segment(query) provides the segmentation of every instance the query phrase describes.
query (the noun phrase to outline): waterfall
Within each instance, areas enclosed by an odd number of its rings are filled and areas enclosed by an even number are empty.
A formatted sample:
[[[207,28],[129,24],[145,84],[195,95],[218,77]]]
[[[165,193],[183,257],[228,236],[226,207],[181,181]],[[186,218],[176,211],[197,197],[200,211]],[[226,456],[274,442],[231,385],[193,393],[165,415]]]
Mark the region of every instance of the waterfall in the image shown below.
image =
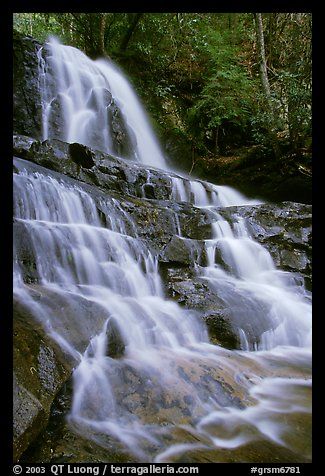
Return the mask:
[[[126,211],[121,200],[102,194],[95,199],[81,183],[21,160],[15,159],[14,190],[14,212],[15,222],[28,243],[30,260],[36,264],[32,284],[25,279],[20,240],[14,240],[14,293],[74,361],[72,405],[68,417],[69,424],[75,432],[90,438],[103,447],[129,451],[137,461],[182,462],[204,451],[214,451],[216,461],[222,461],[222,451],[233,451],[257,441],[310,457],[308,443],[303,451],[304,435],[292,435],[297,424],[310,414],[311,306],[309,295],[286,274],[276,268],[268,251],[252,239],[244,220],[235,214],[227,221],[220,212],[221,208],[260,202],[248,199],[232,188],[184,178],[167,169],[165,161],[137,97],[119,70],[107,60],[92,61],[79,51],[51,40],[49,65],[41,64],[40,69],[43,97],[44,137],[53,137],[55,124],[62,140],[82,143],[117,156],[107,107],[114,101],[121,109],[134,151],[128,157],[143,164],[164,169],[170,183],[172,201],[189,203],[199,209],[207,210],[214,218],[211,238],[204,240],[207,263],[195,262],[195,272],[200,279],[227,304],[241,341],[242,350],[228,350],[209,342],[207,329],[194,311],[189,311],[166,296],[159,270],[157,258],[138,233],[132,214]],[[55,123],[53,108],[64,111],[61,124]],[[175,231],[182,240],[179,224],[175,217]],[[51,72],[52,81],[43,76]]]
[[[131,85],[115,64],[108,60],[99,59],[95,61],[90,60],[84,53],[73,47],[62,45],[56,38],[52,38],[46,46],[49,51],[46,62],[42,56],[42,50],[39,54],[40,81],[43,109],[43,139],[57,138],[70,143],[77,142],[111,154],[128,158],[153,167],[166,168],[166,161],[152,130],[149,120],[141,103]],[[122,142],[129,143],[127,150],[123,150]]]

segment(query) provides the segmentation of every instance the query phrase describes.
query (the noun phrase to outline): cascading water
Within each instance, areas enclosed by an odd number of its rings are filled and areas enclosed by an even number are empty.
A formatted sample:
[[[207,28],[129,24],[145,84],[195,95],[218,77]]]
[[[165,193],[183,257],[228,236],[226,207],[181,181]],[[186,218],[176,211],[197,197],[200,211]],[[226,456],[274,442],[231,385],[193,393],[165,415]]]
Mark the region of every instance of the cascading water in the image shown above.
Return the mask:
[[[76,142],[119,156],[130,158],[144,164],[156,167],[166,168],[166,161],[156,140],[152,133],[150,124],[141,104],[131,85],[119,70],[117,66],[108,60],[100,60],[92,61],[83,53],[75,48],[61,45],[54,37],[47,45],[49,54],[45,63],[40,50],[39,57],[40,81],[43,106],[43,139],[57,138],[70,143]],[[124,151],[121,143],[127,143],[128,147]]]
[[[191,203],[214,214],[213,235],[203,242],[208,259],[206,265],[195,262],[196,273],[227,304],[242,344],[242,351],[228,350],[209,342],[207,330],[194,312],[188,311],[166,297],[159,273],[157,259],[137,233],[136,224],[118,199],[99,196],[100,208],[105,215],[104,223],[98,212],[99,206],[83,186],[73,181],[17,159],[14,180],[14,213],[16,222],[24,231],[37,271],[33,286],[24,281],[18,242],[14,254],[14,292],[75,362],[73,399],[68,421],[74,431],[93,439],[102,447],[127,449],[137,461],[174,462],[200,461],[196,456],[201,454],[202,461],[232,461],[230,453],[240,461],[247,461],[246,448],[251,451],[250,444],[262,442],[265,448],[286,449],[289,453],[311,458],[309,435],[295,430],[298,426],[308,428],[310,415],[311,363],[311,305],[308,293],[290,279],[290,275],[276,269],[268,252],[251,238],[244,221],[234,215],[231,221],[223,219],[220,208],[251,203],[235,190],[195,180],[187,180],[168,171],[172,200]],[[113,153],[106,111],[94,121],[94,110],[88,107],[90,98],[96,90],[96,104],[105,104],[102,88],[107,89],[121,107],[135,144],[133,159],[148,165],[164,168],[165,162],[149,127],[137,130],[137,124],[145,122],[138,115],[138,100],[126,100],[127,83],[117,70],[105,61],[93,62],[77,50],[52,41],[50,62],[57,78],[57,94],[63,101],[60,106],[64,112],[64,140],[92,145],[92,123],[101,124],[101,150]],[[50,136],[52,107],[58,107],[47,86],[44,96],[44,132]],[[119,352],[111,353],[112,334],[120,344]],[[182,239],[179,225],[175,217],[175,233]],[[67,124],[72,126],[72,131],[66,131]]]

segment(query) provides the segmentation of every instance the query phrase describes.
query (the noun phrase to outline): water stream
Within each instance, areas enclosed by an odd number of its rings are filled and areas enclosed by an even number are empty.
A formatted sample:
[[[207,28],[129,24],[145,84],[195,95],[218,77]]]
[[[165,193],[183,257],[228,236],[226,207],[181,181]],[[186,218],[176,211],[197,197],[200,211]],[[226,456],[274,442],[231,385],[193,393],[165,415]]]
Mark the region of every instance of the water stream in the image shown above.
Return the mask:
[[[113,154],[107,100],[108,90],[121,109],[134,147],[132,159],[150,167],[163,168],[170,179],[172,200],[191,203],[196,207],[209,210],[215,217],[211,238],[204,241],[208,261],[206,265],[195,263],[196,273],[227,303],[240,330],[241,350],[229,350],[210,343],[206,327],[194,312],[186,310],[166,296],[155,256],[139,236],[132,217],[115,198],[102,198],[106,212],[104,226],[93,197],[78,183],[17,160],[14,178],[14,216],[28,238],[29,247],[36,264],[36,278],[33,284],[24,282],[18,247],[14,253],[14,295],[27,306],[48,332],[75,361],[72,407],[67,417],[73,430],[92,439],[102,446],[130,452],[137,461],[150,462],[195,461],[196,455],[209,453],[212,461],[223,461],[226,453],[240,451],[239,461],[249,461],[245,448],[262,441],[266,448],[285,449],[289,454],[311,459],[310,425],[311,405],[311,301],[309,293],[286,273],[276,268],[268,251],[252,239],[243,219],[225,220],[219,212],[221,207],[254,203],[231,188],[183,178],[169,170],[139,100],[126,79],[116,67],[105,60],[92,61],[79,51],[51,40],[50,66],[40,60],[40,82],[43,94],[44,138],[53,137],[52,106],[64,110],[62,125],[56,130],[66,142],[79,142]],[[111,356],[112,335],[118,336],[122,354],[117,358]],[[175,217],[175,231],[183,239]],[[249,334],[249,328],[254,329],[255,340]],[[261,462],[266,457],[259,449]]]
[[[124,125],[127,138],[132,148],[128,152],[129,158],[150,166],[166,168],[166,160],[152,131],[149,120],[138,97],[126,78],[114,63],[101,59],[93,61],[78,49],[60,44],[57,39],[53,38],[48,45],[50,52],[45,63],[40,49],[39,57],[40,83],[43,107],[43,139],[55,137],[70,143],[74,142],[81,143],[114,155],[119,155],[113,138],[123,133],[119,126],[114,127],[114,116],[118,115],[120,120]],[[56,120],[58,110],[62,120],[59,124]],[[113,103],[118,107],[118,111],[114,108]]]

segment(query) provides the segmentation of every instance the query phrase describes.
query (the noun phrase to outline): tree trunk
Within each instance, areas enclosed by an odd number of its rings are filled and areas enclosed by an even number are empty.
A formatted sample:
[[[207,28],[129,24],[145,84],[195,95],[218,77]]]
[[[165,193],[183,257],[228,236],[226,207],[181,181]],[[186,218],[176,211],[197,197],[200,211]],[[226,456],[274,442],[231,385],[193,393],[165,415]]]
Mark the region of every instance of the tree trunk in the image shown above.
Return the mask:
[[[275,114],[272,101],[270,88],[267,71],[267,67],[265,53],[264,39],[264,35],[262,17],[262,13],[255,13],[256,36],[257,40],[257,47],[259,60],[260,70],[260,74],[263,94],[265,98],[267,106],[267,111],[269,115],[270,119],[269,133],[271,140],[273,148],[274,154],[277,159],[280,155],[280,151],[278,142],[276,134],[275,121]]]
[[[218,157],[220,153],[219,142],[219,132],[220,126],[217,126],[215,130],[215,153],[216,157]]]
[[[100,16],[100,51],[102,55],[106,55],[105,42],[105,37],[106,19],[106,15],[105,13],[101,13]]]
[[[29,20],[30,34],[32,37],[33,33],[33,19],[32,15],[34,14],[30,13],[29,16]]]
[[[144,14],[145,13],[135,13],[133,17],[128,29],[121,43],[120,47],[120,51],[124,53],[127,48],[128,44],[141,18]]]

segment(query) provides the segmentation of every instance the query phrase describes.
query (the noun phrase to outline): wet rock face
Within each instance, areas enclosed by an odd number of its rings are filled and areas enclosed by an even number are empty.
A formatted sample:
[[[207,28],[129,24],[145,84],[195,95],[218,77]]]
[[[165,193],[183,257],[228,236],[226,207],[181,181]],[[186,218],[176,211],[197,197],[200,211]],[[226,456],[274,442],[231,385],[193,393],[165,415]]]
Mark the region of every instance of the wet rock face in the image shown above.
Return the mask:
[[[109,196],[114,198],[124,217],[129,217],[125,224],[126,232],[144,243],[158,260],[163,280],[167,294],[186,308],[195,309],[208,324],[211,338],[217,343],[233,348],[238,347],[238,337],[235,330],[237,326],[243,327],[244,311],[239,308],[235,313],[237,318],[231,318],[227,306],[207,284],[196,276],[194,265],[205,266],[207,262],[204,240],[212,239],[211,225],[214,219],[208,210],[201,209],[184,202],[180,203],[171,200],[172,188],[170,174],[128,163],[83,146],[72,145],[75,152],[71,153],[71,146],[60,141],[31,141],[28,137],[16,136],[14,140],[14,153],[29,160],[24,164],[32,170],[39,170],[30,161],[52,169],[54,177],[76,183],[92,196],[97,205],[99,215],[104,227],[109,219],[109,204],[105,204]],[[311,289],[311,247],[312,240],[311,217],[311,206],[289,202],[278,204],[264,204],[260,205],[220,208],[219,213],[233,223],[243,218],[253,238],[267,248],[271,254],[277,267],[291,272],[293,279]],[[14,223],[15,229],[20,237],[18,241],[21,266],[25,271],[26,282],[37,283],[37,273],[35,267],[35,260],[31,254],[31,248],[22,223]],[[150,193],[147,186],[150,178]],[[256,311],[263,313],[262,307]]]
[[[136,140],[135,137],[130,136],[122,114],[113,99],[108,109],[109,123],[111,124],[112,134],[112,139],[113,151],[116,155],[125,157],[126,158],[134,159],[134,152],[136,144]]]
[[[263,245],[270,253],[276,266],[280,269],[291,272],[298,282],[302,281],[306,288],[311,290],[312,286],[312,206],[307,204],[303,204],[292,202],[284,202],[275,204],[266,204],[250,207],[232,207],[222,210],[221,214],[227,218],[238,216],[244,218],[252,237]]]
[[[38,64],[37,53],[42,45],[31,37],[25,37],[15,31],[13,33],[13,129],[14,133],[25,134],[32,137],[41,138],[42,132],[41,119],[42,111],[38,80]]]
[[[46,334],[41,326],[31,316],[29,310],[21,306],[19,302],[15,302],[13,317],[14,343],[13,412],[13,440],[14,460],[18,460],[20,456],[29,446],[32,441],[43,431],[47,424],[50,408],[54,397],[70,374],[72,367],[71,363],[62,353],[60,349]]]
[[[176,300],[181,306],[195,311],[205,323],[207,327],[209,337],[211,342],[225,347],[229,349],[240,349],[240,340],[234,328],[231,318],[229,310],[223,301],[219,298],[217,294],[210,289],[207,282],[200,277],[197,277],[193,269],[185,266],[175,267],[176,263],[172,262],[170,263],[161,263],[160,268],[161,274],[166,284],[166,291],[169,297]]]
[[[309,281],[311,285],[312,257],[312,206],[289,202],[285,202],[277,209],[269,205],[260,210],[255,210],[250,219],[253,226],[254,220],[264,228],[264,233],[258,233],[254,232],[254,236],[264,245],[268,248],[277,266],[288,271],[297,272],[302,274],[306,282],[307,288]],[[267,220],[270,220],[268,225]]]
[[[70,145],[58,140],[42,141],[19,135],[14,138],[14,173],[20,173],[25,169],[35,173],[44,173],[70,185],[76,185],[93,197],[102,226],[108,226],[110,211],[113,202],[125,220],[125,232],[149,248],[157,261],[166,295],[205,321],[211,342],[229,349],[240,349],[239,327],[244,328],[248,336],[256,331],[245,324],[245,308],[228,308],[227,301],[205,280],[196,273],[196,266],[204,267],[207,263],[204,241],[212,238],[213,215],[209,210],[197,208],[189,203],[172,201],[172,187],[171,174],[117,159],[101,152],[77,144]],[[33,316],[31,310],[24,308],[19,303],[14,306],[14,343],[14,448],[17,461],[47,425],[52,402],[70,377],[75,364],[46,334],[44,328]],[[311,206],[289,202],[284,203],[222,208],[217,211],[228,220],[244,219],[252,237],[269,249],[277,267],[291,272],[295,280],[311,288]],[[65,318],[62,332],[79,352],[84,353],[91,338],[91,331],[87,326],[88,315],[96,316],[92,323],[100,331],[105,320],[101,307],[80,298],[70,299],[42,287],[37,270],[37,255],[23,222],[14,220],[17,263],[22,271],[24,280],[33,290],[34,296],[54,314],[63,310]],[[132,372],[126,374],[126,382],[134,386],[134,392],[123,398],[123,405],[150,421],[156,410],[152,408],[143,414],[145,408],[149,408],[137,376]],[[186,420],[186,408],[191,404],[189,395],[185,392],[173,397],[166,393],[159,416],[162,421],[177,418]],[[125,355],[124,345],[117,328],[113,324],[108,329],[108,356],[118,362]],[[226,393],[222,386],[214,389],[222,404],[234,404],[232,391]],[[237,395],[236,406],[241,407],[246,396]],[[207,388],[217,384],[217,375],[207,382]],[[68,429],[70,445],[74,449],[74,438]],[[75,316],[84,321],[82,326],[74,324]],[[187,370],[182,363],[179,371],[186,374]],[[263,307],[256,310],[263,316]]]
[[[90,169],[95,165],[92,156],[90,149],[89,149],[82,145],[77,143],[71,143],[73,144],[69,144],[69,154],[71,158],[72,161],[86,169]]]

